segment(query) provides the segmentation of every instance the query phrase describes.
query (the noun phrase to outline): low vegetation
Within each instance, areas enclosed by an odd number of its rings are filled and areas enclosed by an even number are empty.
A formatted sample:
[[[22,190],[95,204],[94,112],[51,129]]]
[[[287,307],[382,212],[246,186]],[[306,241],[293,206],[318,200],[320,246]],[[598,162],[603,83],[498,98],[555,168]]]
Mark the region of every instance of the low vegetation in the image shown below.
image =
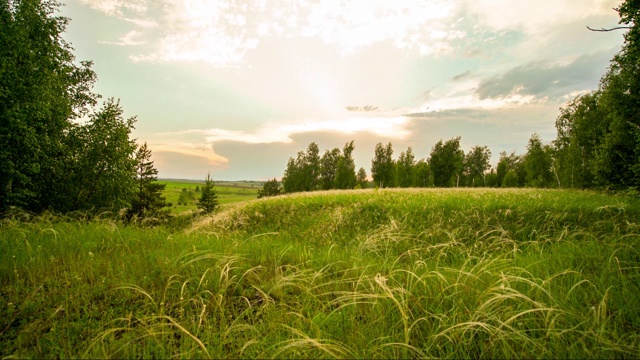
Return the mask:
[[[0,357],[126,358],[213,357],[309,357],[388,358],[393,357],[484,358],[599,358],[640,357],[640,199],[628,196],[609,196],[589,191],[502,189],[371,190],[306,193],[223,205],[211,216],[200,218],[180,232],[161,226],[149,228],[121,224],[105,217],[83,220],[13,213],[0,221]]]
[[[170,210],[174,215],[197,211],[197,203],[201,196],[201,191],[205,181],[187,180],[158,180],[158,183],[165,185],[165,189],[162,194],[171,205]],[[220,204],[228,204],[256,199],[262,186],[262,182],[240,182],[216,181],[214,187]]]

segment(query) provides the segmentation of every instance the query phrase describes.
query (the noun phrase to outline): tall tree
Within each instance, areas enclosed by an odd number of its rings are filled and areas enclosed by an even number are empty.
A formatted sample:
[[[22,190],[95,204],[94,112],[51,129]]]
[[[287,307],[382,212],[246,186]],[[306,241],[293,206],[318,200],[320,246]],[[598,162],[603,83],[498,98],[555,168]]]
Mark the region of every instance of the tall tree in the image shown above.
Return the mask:
[[[396,178],[396,182],[395,182],[398,187],[405,188],[413,186],[414,182],[415,161],[415,157],[410,146],[406,151],[401,152],[400,156],[396,162],[395,174]]]
[[[282,182],[285,193],[290,193],[304,191],[304,184],[305,180],[304,173],[304,161],[305,156],[304,152],[300,151],[295,159],[292,157],[289,158],[283,177]]]
[[[383,187],[394,187],[394,179],[395,163],[392,158],[393,152],[391,141],[386,147],[381,143],[376,143],[374,157],[372,160],[371,172],[373,180],[376,186]]]
[[[320,181],[321,168],[318,145],[313,141],[308,147],[307,152],[302,151],[298,152],[296,159],[290,158],[282,181],[285,193],[305,191],[311,191],[319,189],[321,184]]]
[[[135,183],[136,187],[131,203],[131,207],[129,211],[129,217],[135,216],[142,217],[148,215],[155,215],[162,211],[164,207],[170,206],[162,195],[166,185],[157,182],[157,177],[158,171],[155,167],[151,157],[152,154],[146,143],[139,147],[135,153],[136,169]]]
[[[214,188],[214,183],[210,176],[209,172],[203,186],[201,190],[201,195],[199,200],[197,204],[197,207],[207,214],[213,212],[217,208],[218,204],[218,196]]]
[[[554,142],[557,172],[560,179],[561,187],[570,188],[587,188],[595,185],[596,165],[597,167],[596,156],[609,127],[607,117],[599,103],[601,92],[596,91],[580,96],[569,102],[562,110],[556,121],[557,137]]]
[[[428,187],[432,185],[431,180],[430,170],[428,162],[424,159],[420,159],[415,165],[414,178],[413,186],[418,187]]]
[[[119,102],[110,99],[105,102],[100,110],[90,115],[88,123],[82,126],[74,127],[70,137],[74,139],[68,159],[69,182],[67,186],[72,186],[73,193],[66,191],[74,202],[71,209],[90,210],[117,210],[129,206],[135,189],[136,159],[132,156],[137,148],[135,141],[131,139],[130,135],[136,121],[135,117],[125,119]]]
[[[620,52],[611,61],[608,73],[604,76],[601,82],[602,95],[600,102],[610,120],[609,131],[605,136],[598,155],[596,176],[601,184],[612,188],[640,187],[640,115],[638,111],[640,104],[640,0],[626,0],[617,8],[620,18],[619,23],[626,25],[629,29],[624,35],[624,43]]]
[[[86,113],[88,106],[94,105],[98,96],[90,92],[97,77],[91,69],[91,62],[82,62],[77,66],[70,45],[65,42],[62,36],[68,22],[66,18],[54,16],[59,4],[54,1],[22,0],[4,0],[0,5],[0,87],[0,213],[11,206],[20,206],[33,211],[39,211],[50,208],[57,210],[60,198],[66,206],[65,195],[58,185],[66,183],[68,173],[65,168],[68,152],[66,136],[73,125],[72,120]]]
[[[303,191],[312,191],[316,190],[320,188],[320,162],[319,149],[318,145],[314,141],[308,145],[307,151],[304,157],[303,171],[304,177],[304,182]]]
[[[342,154],[338,160],[337,164],[336,175],[336,182],[335,189],[352,189],[356,186],[356,181],[355,163],[352,154],[354,150],[354,142],[353,140],[345,144]]]
[[[358,170],[357,177],[357,183],[356,187],[363,189],[368,187],[368,183],[366,170],[362,167]]]
[[[592,184],[610,188],[640,187],[640,114],[637,110],[640,106],[640,25],[640,0],[626,0],[615,10],[619,12],[621,28],[629,29],[624,35],[624,43],[620,52],[612,59],[608,70],[601,80],[598,91],[577,98],[563,110],[556,124],[558,131],[558,138],[555,145],[557,151],[554,165],[559,183],[574,187],[586,187]]]
[[[489,161],[491,156],[491,151],[485,146],[475,146],[466,154],[464,161],[464,173],[466,180],[466,186],[486,186],[486,174],[490,167]]]
[[[441,139],[432,149],[429,162],[430,169],[433,175],[434,183],[435,187],[446,187],[457,186],[459,182],[459,178],[462,171],[464,157],[464,153],[460,147],[460,137],[455,137],[443,143]]]
[[[332,151],[326,150],[320,160],[320,181],[322,190],[327,190],[335,188],[336,180],[336,173],[339,160],[341,156],[341,152],[339,148],[334,148]]]
[[[551,147],[543,145],[537,133],[534,133],[529,140],[526,153],[523,160],[526,173],[526,185],[534,187],[547,187],[551,186],[553,181],[551,168],[552,164]]]

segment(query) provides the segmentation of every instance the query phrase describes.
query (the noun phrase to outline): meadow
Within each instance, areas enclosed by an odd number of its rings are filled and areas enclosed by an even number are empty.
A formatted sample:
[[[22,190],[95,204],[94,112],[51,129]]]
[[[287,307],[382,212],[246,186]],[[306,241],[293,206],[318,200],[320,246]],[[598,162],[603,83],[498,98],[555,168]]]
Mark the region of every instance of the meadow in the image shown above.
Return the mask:
[[[169,208],[171,213],[175,214],[179,214],[187,212],[192,212],[197,210],[197,202],[201,194],[195,188],[200,188],[204,185],[204,181],[186,180],[162,179],[157,182],[166,186],[163,195],[168,202],[172,204]],[[249,181],[233,182],[224,181],[220,182],[216,182],[214,188],[218,196],[218,200],[220,204],[226,204],[250,200],[257,198],[258,190],[262,188],[262,183]],[[184,188],[187,193],[186,201],[181,201],[180,196]]]
[[[0,357],[127,358],[399,358],[639,358],[640,350],[640,197],[629,195],[609,195],[588,191],[520,189],[443,189],[367,190],[296,194],[222,205],[213,215],[196,218],[182,228],[127,226],[106,217],[82,220],[43,215],[38,217],[17,213],[0,221]]]

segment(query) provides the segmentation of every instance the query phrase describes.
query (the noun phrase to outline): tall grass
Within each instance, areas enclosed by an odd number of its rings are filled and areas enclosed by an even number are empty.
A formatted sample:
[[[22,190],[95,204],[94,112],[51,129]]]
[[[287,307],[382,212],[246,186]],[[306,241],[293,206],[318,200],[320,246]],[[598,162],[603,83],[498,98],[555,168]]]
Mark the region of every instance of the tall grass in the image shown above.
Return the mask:
[[[73,221],[50,217],[31,219],[7,218],[0,223],[0,354],[4,357],[251,357],[378,358],[401,357],[438,358],[591,358],[640,356],[640,202],[637,198],[608,196],[592,192],[548,190],[377,190],[316,193],[266,199],[225,206],[212,217],[198,219],[184,232],[162,227],[125,226],[105,219]]]

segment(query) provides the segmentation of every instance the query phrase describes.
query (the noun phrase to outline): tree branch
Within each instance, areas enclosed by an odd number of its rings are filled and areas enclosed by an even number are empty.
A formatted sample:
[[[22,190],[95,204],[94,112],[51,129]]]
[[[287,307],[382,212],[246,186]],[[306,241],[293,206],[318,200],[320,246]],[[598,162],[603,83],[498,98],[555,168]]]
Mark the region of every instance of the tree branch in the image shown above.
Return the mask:
[[[629,26],[616,27],[608,29],[603,28],[599,29],[595,29],[588,26],[587,27],[588,29],[592,31],[599,32],[607,32],[622,29],[631,29],[631,27]]]

